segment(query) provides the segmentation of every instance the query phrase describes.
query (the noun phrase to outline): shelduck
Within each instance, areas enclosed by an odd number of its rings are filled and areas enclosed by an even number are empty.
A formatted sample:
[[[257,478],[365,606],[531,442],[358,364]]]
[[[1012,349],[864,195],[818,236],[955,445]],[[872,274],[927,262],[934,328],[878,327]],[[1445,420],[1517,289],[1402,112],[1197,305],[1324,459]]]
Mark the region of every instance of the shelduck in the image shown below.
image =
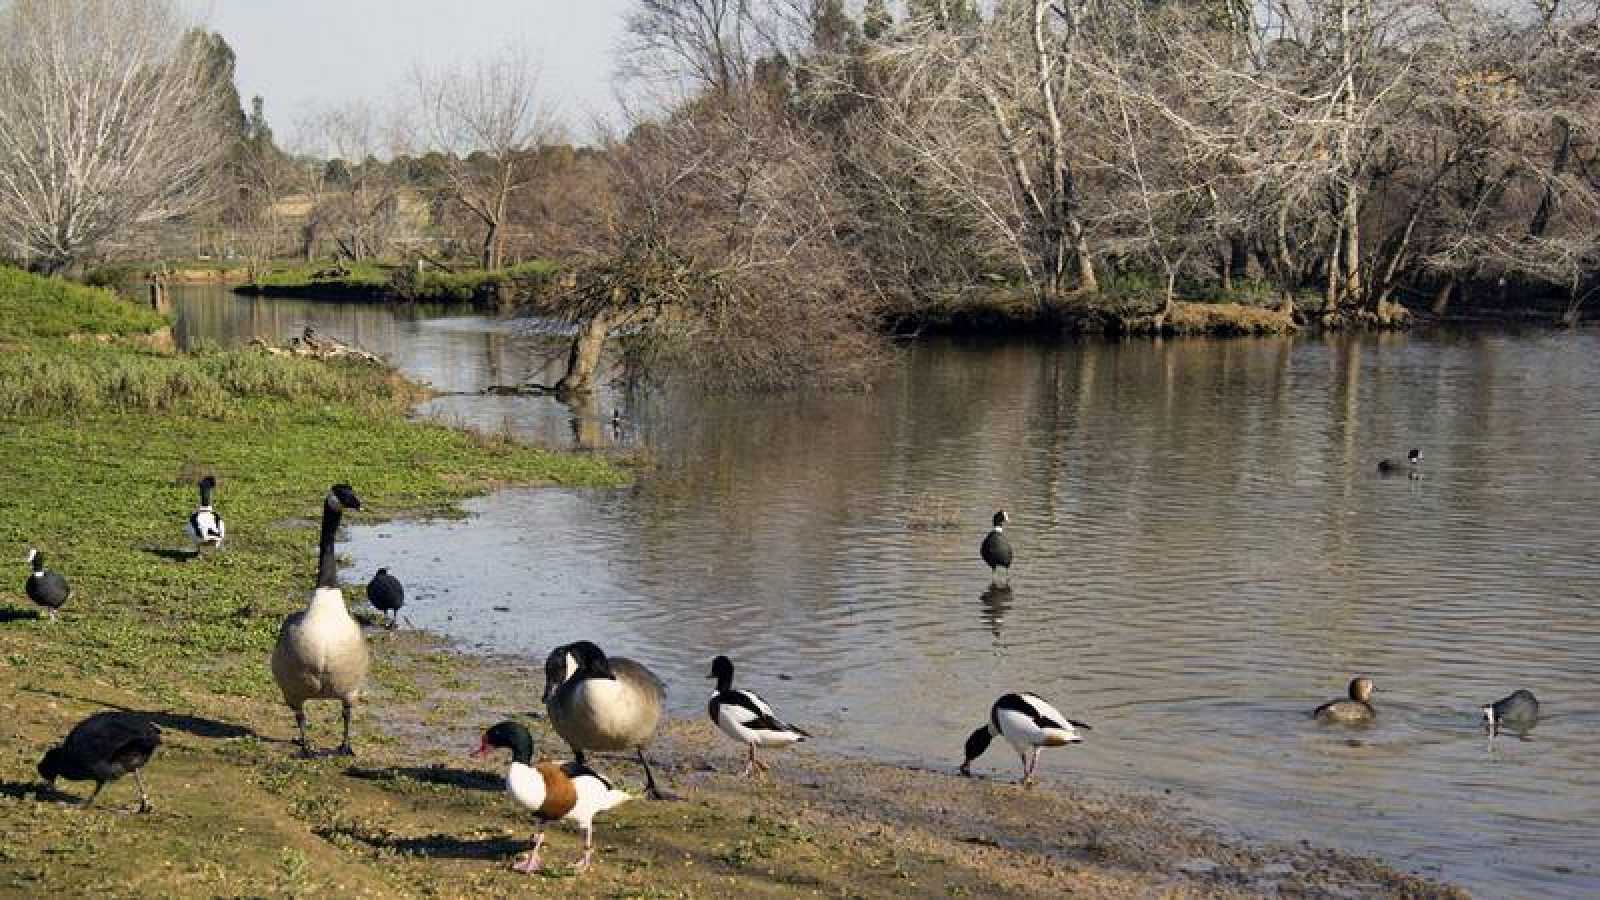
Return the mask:
[[[784,747],[806,739],[809,735],[806,731],[779,719],[769,704],[752,691],[732,688],[734,666],[727,656],[719,655],[713,661],[709,677],[717,680],[717,686],[709,701],[708,712],[711,720],[724,734],[748,747],[748,763],[742,774],[748,777],[758,769],[766,770],[767,766],[756,757],[757,747]]]
[[[1022,784],[1029,784],[1036,769],[1040,749],[1082,742],[1077,729],[1091,730],[1089,725],[1069,719],[1049,703],[1032,693],[1007,693],[992,704],[988,723],[972,732],[965,744],[965,759],[960,768],[961,775],[971,776],[971,763],[985,752],[994,737],[1003,737],[1018,753],[1023,765]]]
[[[186,534],[199,550],[209,546],[220,550],[225,536],[225,525],[221,514],[216,511],[212,503],[212,497],[216,482],[214,477],[206,476],[198,482],[200,500],[197,507],[188,519],[185,528]]]

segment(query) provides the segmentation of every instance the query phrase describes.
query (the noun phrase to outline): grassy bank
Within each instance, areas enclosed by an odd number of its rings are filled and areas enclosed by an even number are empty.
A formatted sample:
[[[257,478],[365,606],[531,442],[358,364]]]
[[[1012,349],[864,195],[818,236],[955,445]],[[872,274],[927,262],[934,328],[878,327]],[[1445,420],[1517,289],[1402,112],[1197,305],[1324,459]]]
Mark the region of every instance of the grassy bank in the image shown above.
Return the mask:
[[[555,264],[544,261],[534,261],[496,270],[470,269],[450,273],[431,266],[420,272],[411,266],[364,263],[352,264],[325,263],[312,265],[288,264],[275,265],[252,282],[235,286],[234,291],[245,295],[365,301],[486,304],[498,302],[502,291],[527,292],[544,285],[556,271]]]
[[[542,661],[464,657],[425,633],[371,631],[374,668],[356,721],[356,759],[295,757],[292,723],[265,665],[282,616],[302,606],[314,577],[315,517],[328,483],[350,481],[368,505],[353,521],[451,510],[459,499],[501,483],[618,484],[620,473],[596,458],[553,455],[405,419],[414,389],[379,368],[240,354],[160,355],[122,342],[153,323],[106,295],[68,292],[78,319],[117,339],[76,344],[39,303],[0,295],[24,321],[8,323],[13,360],[0,369],[0,392],[14,400],[0,415],[0,558],[15,561],[0,585],[0,896],[588,896],[621,897],[844,895],[1047,896],[1233,895],[1270,892],[1427,896],[1444,890],[1369,862],[1305,848],[1244,848],[1175,821],[1169,806],[1077,789],[1019,787],[797,752],[783,755],[775,779],[759,784],[731,777],[739,756],[700,720],[673,723],[658,750],[683,803],[632,802],[598,822],[599,868],[579,879],[561,867],[578,856],[578,836],[555,829],[548,852],[555,871],[529,878],[506,867],[525,846],[532,822],[502,792],[503,760],[478,764],[464,758],[481,728],[508,715],[530,722],[548,753],[566,752],[535,716]],[[133,785],[116,783],[86,812],[62,802],[87,796],[89,785],[62,782],[59,794],[38,785],[34,764],[81,717],[108,707],[139,711],[163,727],[164,747],[146,770],[156,812],[130,817]],[[213,472],[230,534],[226,550],[195,560],[178,559],[196,477]],[[39,546],[75,589],[59,623],[41,620],[22,593],[26,547]],[[337,741],[337,705],[311,704],[312,739],[325,749]],[[637,791],[637,768],[616,759],[596,761]],[[451,566],[443,547],[437,559],[404,560],[405,566]],[[57,297],[55,285],[23,283],[37,297]],[[196,386],[170,400],[173,384]],[[346,589],[360,611],[361,587]]]

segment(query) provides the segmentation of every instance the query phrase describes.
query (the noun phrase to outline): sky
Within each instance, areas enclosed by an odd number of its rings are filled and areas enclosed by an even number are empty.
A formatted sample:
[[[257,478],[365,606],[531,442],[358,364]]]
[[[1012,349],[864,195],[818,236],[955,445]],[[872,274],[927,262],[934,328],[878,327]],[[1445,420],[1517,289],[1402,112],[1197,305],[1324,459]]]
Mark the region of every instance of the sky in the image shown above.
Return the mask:
[[[418,62],[429,68],[471,60],[473,54],[493,52],[519,42],[542,59],[542,81],[564,118],[580,136],[595,114],[612,117],[616,109],[611,86],[614,58],[629,0],[185,0],[185,8],[203,25],[222,34],[237,56],[236,82],[247,112],[252,95],[263,95],[268,122],[280,139],[294,135],[297,123],[314,110],[362,99],[381,109],[406,93],[410,71]]]

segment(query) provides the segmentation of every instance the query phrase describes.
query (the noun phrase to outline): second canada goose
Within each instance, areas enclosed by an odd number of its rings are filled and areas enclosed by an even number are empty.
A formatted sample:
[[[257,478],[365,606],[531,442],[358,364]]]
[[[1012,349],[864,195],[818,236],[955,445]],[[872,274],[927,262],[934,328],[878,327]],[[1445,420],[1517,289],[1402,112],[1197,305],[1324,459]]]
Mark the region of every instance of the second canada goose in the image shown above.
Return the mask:
[[[1372,679],[1365,677],[1357,677],[1350,682],[1348,688],[1348,698],[1332,701],[1316,708],[1312,715],[1319,721],[1327,723],[1354,724],[1367,724],[1375,720],[1376,712],[1370,701],[1375,688]]]
[[[30,548],[28,559],[31,571],[25,583],[25,592],[29,599],[44,610],[52,622],[57,620],[57,612],[69,598],[71,590],[69,584],[63,576],[45,568],[43,554],[36,549]]]
[[[1039,752],[1043,747],[1063,746],[1083,741],[1076,729],[1092,730],[1087,724],[1069,719],[1049,703],[1033,693],[1008,693],[997,699],[991,706],[989,722],[970,734],[964,746],[965,759],[959,770],[962,775],[971,776],[971,763],[984,753],[995,736],[1004,737],[1018,753],[1023,763],[1022,785],[1028,784],[1037,768]]]
[[[123,712],[103,712],[92,715],[78,723],[59,746],[49,750],[37,765],[39,776],[52,785],[57,778],[79,781],[92,780],[96,782],[95,790],[81,805],[85,808],[90,806],[106,784],[132,771],[138,786],[139,798],[138,812],[144,813],[151,809],[140,770],[151,758],[160,744],[160,733],[154,724],[135,715]]]
[[[305,701],[317,699],[336,699],[342,702],[344,736],[337,752],[352,756],[351,727],[354,704],[369,668],[368,648],[359,626],[346,607],[338,582],[334,550],[335,536],[345,510],[359,510],[362,503],[349,485],[335,484],[325,496],[320,536],[318,579],[306,609],[285,617],[271,659],[271,671],[296,719],[302,752],[309,757],[313,752],[306,732]]]
[[[1009,515],[1002,509],[994,514],[992,528],[983,541],[980,547],[980,555],[983,561],[991,567],[992,580],[998,579],[998,570],[1002,568],[1006,569],[1006,577],[1009,581],[1009,571],[1013,558],[1012,547],[1003,532],[1004,527],[1009,521]]]
[[[398,611],[404,606],[404,588],[400,581],[388,572],[388,568],[379,568],[367,587],[367,597],[372,606],[387,616],[387,626],[391,629],[396,627],[398,620]]]
[[[199,497],[199,504],[188,519],[185,529],[187,535],[198,549],[210,546],[220,549],[225,536],[225,527],[222,516],[212,506],[212,494],[216,484],[215,478],[208,475],[198,481]]]
[[[1520,689],[1492,704],[1481,707],[1485,722],[1485,727],[1491,737],[1507,729],[1520,733],[1525,733],[1537,723],[1540,713],[1539,702],[1529,690]]]
[[[666,691],[664,683],[645,666],[626,658],[610,658],[591,641],[581,641],[554,648],[547,659],[544,697],[554,729],[570,745],[580,765],[587,751],[612,752],[635,750],[645,773],[647,795],[653,799],[664,799],[668,796],[658,788],[643,748],[653,737],[662,715]]]

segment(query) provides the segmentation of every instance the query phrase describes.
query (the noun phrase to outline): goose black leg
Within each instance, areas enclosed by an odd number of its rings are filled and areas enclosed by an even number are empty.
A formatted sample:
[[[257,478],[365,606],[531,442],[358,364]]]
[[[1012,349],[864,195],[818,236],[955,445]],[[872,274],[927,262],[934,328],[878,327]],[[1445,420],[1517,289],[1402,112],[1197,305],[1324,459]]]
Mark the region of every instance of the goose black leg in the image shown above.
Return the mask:
[[[353,703],[346,699],[342,704],[342,712],[344,731],[343,742],[337,751],[340,755],[353,756],[353,749],[351,743],[351,734],[353,711]]]
[[[98,795],[105,786],[105,782],[97,782],[94,790],[86,800],[80,805],[80,809],[87,809],[91,806]]]
[[[305,711],[301,707],[294,710],[302,756],[306,758],[312,757],[313,753],[307,732]]]
[[[646,796],[650,799],[655,800],[668,801],[681,799],[675,795],[660,789],[655,780],[651,769],[642,747],[637,750],[638,759],[645,772],[646,780]]]

